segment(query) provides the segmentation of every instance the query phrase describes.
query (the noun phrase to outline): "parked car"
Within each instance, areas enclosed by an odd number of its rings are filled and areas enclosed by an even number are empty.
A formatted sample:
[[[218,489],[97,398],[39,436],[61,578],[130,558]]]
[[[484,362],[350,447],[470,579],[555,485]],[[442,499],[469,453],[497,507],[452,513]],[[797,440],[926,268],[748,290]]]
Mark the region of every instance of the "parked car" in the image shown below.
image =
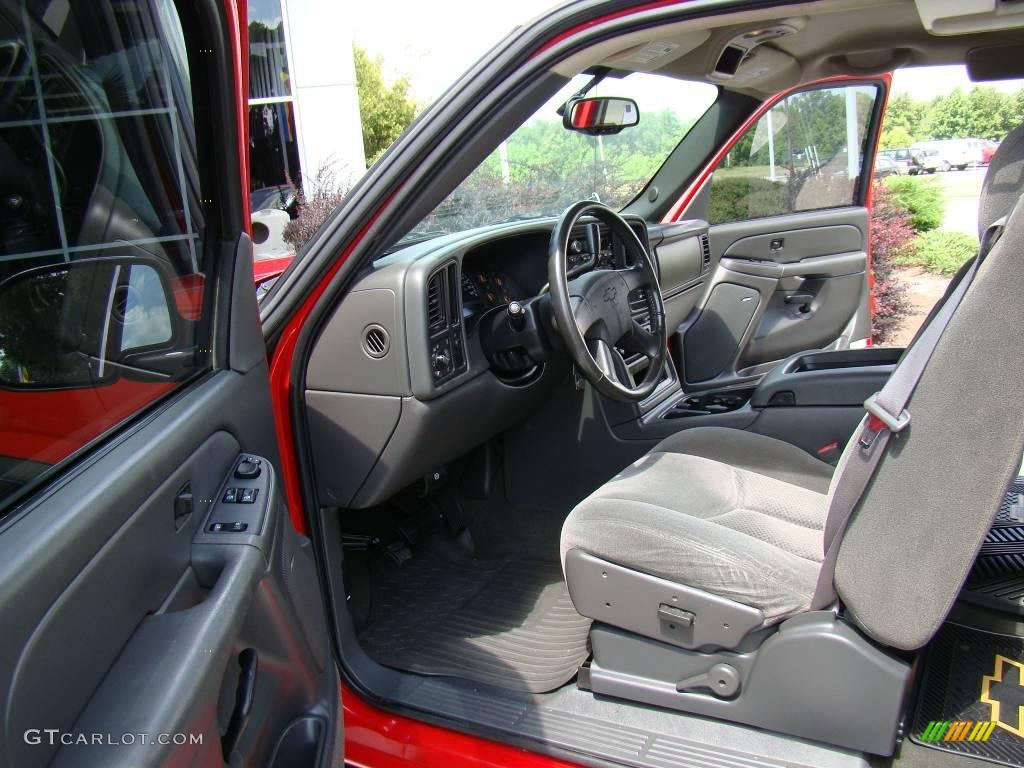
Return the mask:
[[[999,507],[1019,490],[1024,399],[1018,361],[1024,317],[1019,196],[1022,127],[993,160],[980,227],[1004,226],[983,261],[972,259],[912,350],[870,348],[870,174],[891,80],[886,67],[970,61],[978,71],[1024,76],[1024,65],[1005,51],[1024,25],[1014,3],[985,14],[969,4],[864,0],[690,3],[574,0],[512,30],[384,153],[257,303],[248,204],[248,70],[274,49],[238,0],[0,1],[5,66],[0,88],[0,675],[3,764],[87,768],[174,766],[557,768],[584,766],[915,766],[1021,762],[1020,532]]]
[[[881,154],[876,157],[873,174],[874,178],[883,178],[893,175],[899,175],[903,166],[889,157]]]
[[[916,148],[912,150],[912,156],[915,164],[916,170],[915,174],[933,174],[940,171],[948,172],[952,167],[948,161],[943,158],[938,149],[932,148]]]
[[[882,150],[878,153],[880,157],[884,157],[893,162],[896,174],[902,175],[906,174],[911,175],[918,173],[918,167],[914,159],[913,154],[909,148],[898,148],[894,149]]]

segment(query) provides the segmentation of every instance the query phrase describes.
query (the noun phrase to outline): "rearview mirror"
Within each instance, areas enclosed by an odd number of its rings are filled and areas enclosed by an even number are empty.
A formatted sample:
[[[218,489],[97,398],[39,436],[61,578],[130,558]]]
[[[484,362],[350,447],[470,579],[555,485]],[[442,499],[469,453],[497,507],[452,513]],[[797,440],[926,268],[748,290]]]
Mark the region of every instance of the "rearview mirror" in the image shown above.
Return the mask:
[[[635,126],[639,121],[639,107],[633,99],[614,97],[587,97],[571,101],[564,110],[563,125],[567,129],[592,135],[607,135],[619,133],[623,128]]]
[[[125,258],[95,258],[43,266],[17,273],[0,284],[0,386],[18,389],[65,389],[101,386],[120,376],[140,380],[172,380],[171,371],[153,369],[146,363],[166,356],[165,351],[174,346],[181,334],[179,329],[182,319],[176,311],[162,263],[155,259]]]

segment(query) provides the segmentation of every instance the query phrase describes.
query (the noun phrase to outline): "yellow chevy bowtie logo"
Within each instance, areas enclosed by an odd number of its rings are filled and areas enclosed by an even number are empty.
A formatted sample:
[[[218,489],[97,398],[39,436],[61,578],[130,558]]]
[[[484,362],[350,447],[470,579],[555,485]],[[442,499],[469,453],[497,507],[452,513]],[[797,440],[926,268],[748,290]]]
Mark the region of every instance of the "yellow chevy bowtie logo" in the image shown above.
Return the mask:
[[[990,706],[990,718],[1001,728],[1018,736],[1024,737],[1024,665],[1018,661],[996,654],[994,674],[983,677],[980,701]]]

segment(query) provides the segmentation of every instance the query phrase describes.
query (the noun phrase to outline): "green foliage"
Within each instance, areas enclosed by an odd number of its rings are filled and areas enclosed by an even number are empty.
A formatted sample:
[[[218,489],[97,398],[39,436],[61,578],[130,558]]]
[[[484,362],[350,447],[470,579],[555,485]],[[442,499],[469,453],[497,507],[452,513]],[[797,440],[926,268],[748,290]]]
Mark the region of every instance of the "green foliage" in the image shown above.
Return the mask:
[[[375,161],[405,129],[412,121],[416,112],[416,104],[409,96],[409,80],[403,77],[390,85],[385,84],[381,71],[381,57],[371,58],[360,46],[353,46],[354,61],[365,157],[368,165]]]
[[[1024,121],[1024,89],[1013,93],[1006,93],[987,86],[975,86],[968,93],[957,87],[948,94],[926,102],[915,103],[919,111],[916,124],[904,125],[920,139],[982,138],[1000,141],[1011,130]],[[886,126],[895,125],[887,114]],[[897,98],[906,100],[910,97],[904,94]]]
[[[883,131],[881,138],[881,149],[898,149],[909,148],[915,141],[914,136],[902,126],[898,125],[891,127],[886,127]]]
[[[916,133],[920,130],[926,108],[926,103],[915,101],[909,94],[903,93],[890,98],[886,111],[883,128],[885,133],[901,128],[905,135],[911,137],[910,141],[903,145],[887,147],[885,148],[901,148],[910,146],[913,142]]]
[[[746,176],[724,176],[716,173],[712,178],[712,188],[710,200],[709,224],[718,224],[780,214],[788,211],[788,195],[787,186],[784,181],[773,181],[769,179]]]
[[[918,232],[927,232],[935,229],[941,225],[944,217],[944,202],[941,189],[934,181],[908,176],[890,176],[885,181],[897,204],[909,211],[911,227]]]
[[[915,249],[908,257],[908,262],[932,271],[951,276],[969,259],[976,255],[979,247],[976,238],[961,232],[935,230],[921,235],[917,240]]]

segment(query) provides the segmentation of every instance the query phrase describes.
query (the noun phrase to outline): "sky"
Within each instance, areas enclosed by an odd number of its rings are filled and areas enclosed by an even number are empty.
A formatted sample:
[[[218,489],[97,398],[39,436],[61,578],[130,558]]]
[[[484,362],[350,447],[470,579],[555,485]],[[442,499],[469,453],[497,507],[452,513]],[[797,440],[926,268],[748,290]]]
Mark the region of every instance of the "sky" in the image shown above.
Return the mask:
[[[384,75],[389,81],[405,75],[409,78],[414,98],[423,104],[435,99],[479,58],[516,26],[526,22],[559,3],[552,0],[517,0],[511,3],[492,3],[485,0],[432,0],[428,2],[412,2],[408,0],[377,0],[373,2],[353,3],[353,40],[374,55],[384,58]],[[968,90],[972,85],[962,67],[934,67],[896,72],[894,92],[908,92],[921,100],[950,92],[957,86]],[[1024,81],[1015,80],[994,84],[999,89],[1014,90],[1024,86]],[[381,23],[382,14],[387,17],[387,24]]]

